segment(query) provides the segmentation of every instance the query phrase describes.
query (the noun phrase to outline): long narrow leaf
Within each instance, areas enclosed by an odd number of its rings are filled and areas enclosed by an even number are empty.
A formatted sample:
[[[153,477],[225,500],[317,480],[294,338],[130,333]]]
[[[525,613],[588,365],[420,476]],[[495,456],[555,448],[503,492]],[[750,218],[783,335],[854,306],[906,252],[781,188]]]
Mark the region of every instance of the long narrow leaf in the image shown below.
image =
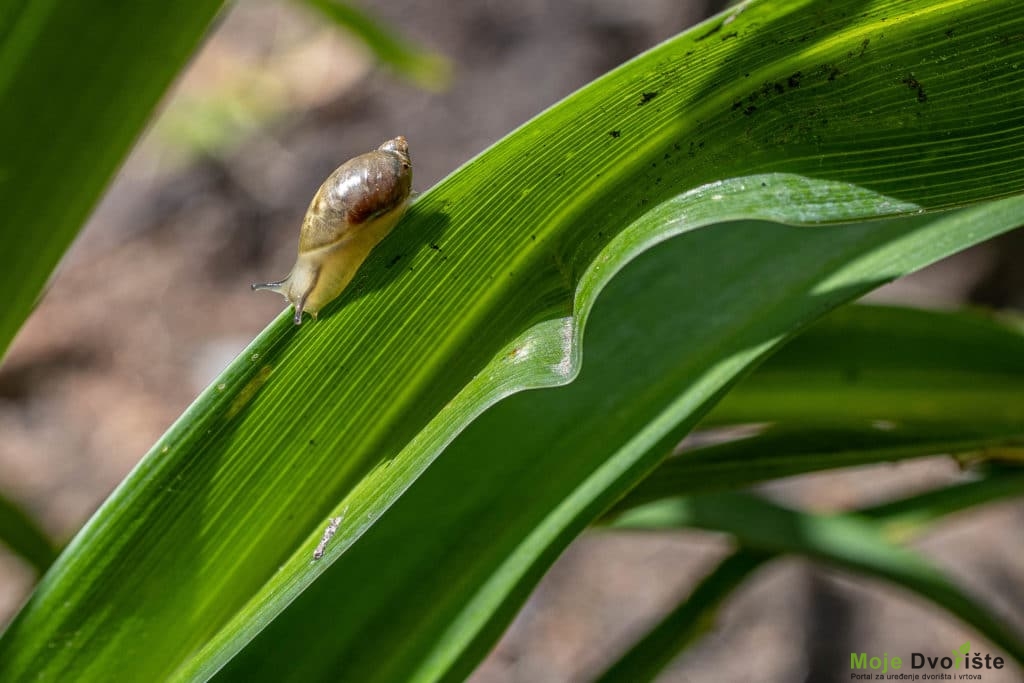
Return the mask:
[[[943,423],[1024,425],[1024,331],[1021,326],[988,319],[974,312],[943,313],[871,306],[843,308],[789,343],[725,398],[707,418],[706,424],[743,422],[794,421],[881,420]]]
[[[28,561],[42,575],[57,556],[57,549],[48,537],[18,505],[0,495],[0,543],[4,543],[8,548]]]
[[[1020,663],[1024,665],[1024,639],[1004,622],[980,605],[922,556],[889,541],[880,525],[854,515],[816,515],[788,509],[748,494],[716,494],[668,501],[625,513],[616,523],[617,528],[659,528],[685,526],[725,532],[735,536],[741,545],[763,551],[800,554],[827,561],[841,567],[887,580],[920,595],[970,625]],[[1024,476],[1017,476],[1017,490],[1024,490]]]
[[[846,306],[830,314],[791,341],[730,392],[703,421],[703,425],[745,421],[784,421],[753,436],[692,450],[668,460],[616,505],[619,510],[667,496],[746,486],[755,482],[832,468],[880,463],[936,454],[975,454],[980,459],[993,449],[1020,448],[1024,440],[1024,334],[1015,327],[972,313],[956,313],[873,306]]]
[[[54,269],[170,83],[191,54],[221,6],[221,0],[110,3],[81,0],[0,0],[0,250],[5,264],[0,270],[0,286],[5,302],[0,309],[0,359],[30,311]]]
[[[462,680],[484,655],[548,566],[571,539],[658,463],[731,381],[806,316],[814,316],[894,275],[890,268],[910,270],[940,255],[943,239],[1016,223],[1024,201],[1013,200],[945,217],[929,226],[874,223],[821,232],[761,224],[732,224],[689,233],[641,256],[610,284],[599,300],[588,325],[582,375],[569,387],[513,395],[478,418],[376,524],[311,585],[221,673],[220,680],[328,680],[341,674],[367,681]],[[284,653],[302,650],[306,654],[284,671],[274,666]]]
[[[980,458],[986,450],[1004,448],[1024,448],[1024,425],[971,426],[953,421],[949,424],[844,424],[828,427],[785,426],[766,430],[762,433],[722,444],[691,450],[665,461],[648,477],[615,506],[621,510],[668,496],[742,487],[767,480],[829,469],[892,462],[936,454],[977,454]]]
[[[605,672],[601,679],[605,682],[650,680],[671,660],[707,628],[719,605],[726,600],[742,579],[774,555],[742,548],[712,571],[694,590],[691,596],[670,612]],[[898,528],[903,541],[929,528],[927,524],[952,513],[997,500],[1008,495],[1020,495],[1024,488],[1024,475],[1017,473],[1011,477],[993,477],[977,482],[950,487],[860,511],[857,515],[875,520],[874,535],[883,543],[892,536],[890,529]],[[670,525],[687,524],[694,520],[681,506],[673,505],[667,515],[682,514]],[[839,566],[849,566],[842,558],[834,558]],[[662,516],[657,526],[664,527],[668,520]],[[890,578],[889,572],[879,572],[883,578]],[[816,555],[828,559],[829,553]],[[908,526],[907,521],[913,519],[913,526]],[[864,572],[864,566],[854,568]]]
[[[303,4],[307,5],[335,24],[355,34],[373,53],[378,60],[423,87],[438,89],[446,85],[450,79],[451,66],[443,56],[411,45],[350,4],[339,0],[302,0]]]
[[[651,680],[684,649],[714,627],[714,618],[719,608],[750,575],[775,556],[769,553],[740,549],[725,559],[698,584],[684,602],[668,614],[635,645],[601,675],[598,683],[614,683],[618,682],[641,683]]]

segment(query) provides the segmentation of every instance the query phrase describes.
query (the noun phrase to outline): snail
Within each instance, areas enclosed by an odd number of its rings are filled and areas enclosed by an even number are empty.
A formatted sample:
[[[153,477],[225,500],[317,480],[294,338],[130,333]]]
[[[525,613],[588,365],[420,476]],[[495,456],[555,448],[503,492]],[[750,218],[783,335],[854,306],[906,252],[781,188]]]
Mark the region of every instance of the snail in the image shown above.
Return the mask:
[[[376,150],[354,157],[337,168],[322,184],[309,205],[301,227],[297,259],[289,275],[282,281],[251,285],[252,290],[269,290],[281,294],[294,308],[294,324],[301,324],[303,312],[309,312],[315,321],[320,310],[344,290],[370,252],[392,229],[406,210],[411,196],[412,169],[406,138],[399,136],[380,145]]]

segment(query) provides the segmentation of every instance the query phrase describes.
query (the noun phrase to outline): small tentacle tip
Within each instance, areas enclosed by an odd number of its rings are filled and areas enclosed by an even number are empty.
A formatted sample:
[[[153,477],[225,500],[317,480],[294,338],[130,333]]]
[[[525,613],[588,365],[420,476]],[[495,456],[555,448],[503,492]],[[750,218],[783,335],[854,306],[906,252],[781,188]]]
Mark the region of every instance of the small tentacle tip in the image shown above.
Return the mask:
[[[286,281],[277,281],[279,282],[259,283],[254,283],[250,285],[252,291],[265,290],[281,293],[281,288]]]

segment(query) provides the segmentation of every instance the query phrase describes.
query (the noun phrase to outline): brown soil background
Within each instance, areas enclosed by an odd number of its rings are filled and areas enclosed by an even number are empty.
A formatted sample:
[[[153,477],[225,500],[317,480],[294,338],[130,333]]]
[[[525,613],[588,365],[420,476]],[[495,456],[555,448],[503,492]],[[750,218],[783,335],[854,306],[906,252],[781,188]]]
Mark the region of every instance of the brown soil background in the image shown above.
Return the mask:
[[[267,2],[241,5],[219,24],[132,155],[54,278],[43,300],[14,343],[0,375],[0,491],[26,508],[55,539],[68,540],[150,446],[199,392],[282,308],[278,297],[250,293],[248,283],[283,276],[293,261],[298,225],[312,192],[337,164],[399,133],[409,137],[416,166],[416,187],[422,191],[519,124],[597,76],[710,14],[718,3],[590,0],[459,1],[436,3],[375,2],[375,16],[407,37],[446,55],[455,67],[450,89],[426,93],[375,67],[359,43],[333,31],[297,6]],[[977,650],[993,650],[956,621],[894,589],[792,560],[773,563],[735,595],[714,632],[662,674],[661,681],[848,681],[849,652],[939,652],[938,646],[971,640]],[[543,581],[504,637],[473,677],[474,681],[587,681],[686,592],[729,548],[725,539],[694,533],[635,535],[592,532],[573,544]],[[1006,503],[957,517],[918,544],[969,590],[1024,632],[1024,504]],[[872,298],[937,307],[974,303],[1024,308],[1024,235],[1018,231],[886,288]],[[946,483],[964,476],[949,459],[937,458],[907,464],[814,475],[764,488],[775,497],[818,510],[842,509]],[[0,626],[12,617],[36,580],[28,567],[0,547]],[[1019,669],[983,677],[991,683],[1022,680]]]

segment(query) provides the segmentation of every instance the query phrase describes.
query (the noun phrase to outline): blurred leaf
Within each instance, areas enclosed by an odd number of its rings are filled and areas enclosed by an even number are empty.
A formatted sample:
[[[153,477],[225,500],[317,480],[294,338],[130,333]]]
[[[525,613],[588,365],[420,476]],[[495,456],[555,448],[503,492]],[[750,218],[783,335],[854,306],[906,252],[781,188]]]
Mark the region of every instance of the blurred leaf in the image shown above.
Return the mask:
[[[746,486],[757,482],[832,468],[872,464],[936,454],[969,454],[982,461],[997,450],[1024,447],[1024,346],[1024,334],[1014,326],[974,313],[925,311],[893,307],[849,306],[836,310],[789,342],[728,394],[703,421],[704,425],[748,421],[785,420],[752,436],[687,451],[666,461],[615,506],[619,511],[667,496]],[[970,403],[972,399],[982,403],[983,410]]]
[[[720,493],[713,496],[699,496],[666,500],[626,512],[616,520],[615,528],[645,529],[691,527],[732,534],[743,547],[767,552],[799,554],[826,561],[845,569],[862,573],[897,584],[941,607],[971,626],[1020,663],[1024,665],[1024,640],[1000,619],[995,617],[947,578],[942,572],[916,553],[891,542],[880,525],[854,514],[816,515],[785,508],[747,494]],[[1024,474],[1016,478],[1017,493],[1024,492]]]
[[[879,521],[881,530],[891,542],[904,542],[928,530],[934,521],[943,517],[978,505],[996,502],[1024,495],[1024,472],[1018,468],[993,467],[985,478],[975,481],[926,492],[909,498],[875,506],[861,513]]]
[[[0,542],[4,543],[9,549],[26,560],[41,574],[47,570],[57,556],[57,550],[46,534],[33,522],[30,516],[14,503],[0,495]]]
[[[1024,31],[1024,14],[1010,2],[844,2],[751,3],[727,25],[722,16],[641,56],[543,113],[422,196],[393,235],[371,256],[351,289],[323,312],[319,323],[294,328],[285,312],[197,400],[69,546],[0,641],[0,676],[72,676],[77,680],[206,678],[216,673],[248,680],[335,680],[341,668],[352,681],[460,679],[480,660],[536,579],[572,537],[640,479],[734,381],[781,341],[830,309],[884,282],[1019,224],[1024,200],[1015,198],[939,218],[813,230],[756,224],[720,225],[650,253],[588,327],[587,368],[568,388],[514,396],[473,423],[432,468],[427,466],[488,405],[521,389],[566,384],[580,371],[580,335],[599,292],[631,259],[675,234],[746,217],[809,224],[912,214],[1020,193],[1024,186],[1019,119],[1024,89],[1014,65],[1024,58],[1024,43],[1003,38]],[[328,519],[346,510],[345,520],[320,563],[309,559]],[[425,471],[425,488],[406,489]]]
[[[423,88],[442,91],[451,81],[451,64],[444,56],[419,48],[398,36],[352,5],[338,0],[301,0],[338,26],[357,36],[372,52],[379,61]]]
[[[1000,471],[978,480],[955,485],[857,511],[855,516],[876,520],[875,531],[887,536],[887,542],[902,541],[922,533],[937,519],[979,505],[1016,497],[1024,493],[1024,470]],[[667,496],[655,502],[643,503],[633,507],[622,506],[611,525],[617,528],[655,529],[691,526],[710,529],[720,518],[711,512],[730,501],[753,499],[755,507],[772,503],[745,493],[725,493],[691,496],[684,494],[676,496]],[[712,530],[730,532],[737,514],[731,514],[721,518],[722,527]],[[751,542],[751,548],[775,544],[775,540]],[[831,515],[818,515],[824,519]]]
[[[0,270],[0,288],[7,304],[0,309],[0,360],[58,263],[179,69],[186,63],[222,4],[219,0],[188,0],[178,2],[107,3],[79,0],[0,0],[0,147],[0,252],[5,266]]]
[[[709,627],[719,607],[734,591],[744,578],[775,555],[744,548],[733,554],[708,575],[678,607],[671,611],[606,671],[600,680],[608,682],[621,680],[635,682],[650,680]],[[949,514],[1024,492],[1024,473],[1018,472],[1009,477],[996,477],[929,492],[840,517],[853,520],[852,528],[875,535],[873,543],[882,543],[881,536],[891,540],[891,529],[898,528],[903,541],[927,529],[927,523]],[[702,515],[700,501],[693,505],[673,501],[666,505],[651,506],[644,515],[653,513],[657,528],[688,526]],[[839,566],[886,578],[894,578],[886,567],[875,573],[875,566],[870,561],[864,566],[851,566],[847,558],[835,556],[827,550],[817,552],[811,543],[805,550],[811,550],[811,556],[833,561]],[[800,520],[814,524],[830,523],[822,518],[796,513]],[[782,518],[791,513],[768,503],[769,512]],[[1018,662],[1023,651],[1019,638],[1013,637]],[[765,502],[743,497],[740,501],[745,507],[751,499],[759,508]],[[875,519],[873,531],[860,517]],[[965,621],[978,620],[976,609]],[[915,591],[919,584],[911,582],[903,584]],[[995,642],[1002,630],[987,636]],[[959,604],[954,594],[946,597],[953,604]],[[991,617],[982,615],[983,619],[996,623]],[[639,520],[635,516],[632,524],[635,528]],[[718,519],[713,510],[709,517]]]
[[[720,607],[749,576],[775,556],[769,553],[740,549],[729,556],[705,577],[679,606],[668,614],[626,653],[597,679],[601,683],[612,683],[619,681],[638,683],[651,680],[683,650],[715,626],[714,620]]]
[[[1024,332],[1011,318],[1005,322],[970,312],[944,313],[872,306],[849,307],[836,311],[785,346],[723,400],[707,418],[706,425],[745,422],[792,421],[808,424],[816,421],[871,420],[930,422],[965,426],[983,424],[1024,425]]]
[[[1013,446],[1024,447],[1024,425],[985,427],[959,423],[951,419],[949,424],[906,424],[877,426],[873,424],[844,424],[814,427],[786,426],[768,428],[762,433],[721,444],[688,450],[661,463],[654,472],[616,504],[616,510],[622,510],[668,496],[737,488],[768,480],[829,469],[892,462],[936,454],[982,453],[989,449]]]

